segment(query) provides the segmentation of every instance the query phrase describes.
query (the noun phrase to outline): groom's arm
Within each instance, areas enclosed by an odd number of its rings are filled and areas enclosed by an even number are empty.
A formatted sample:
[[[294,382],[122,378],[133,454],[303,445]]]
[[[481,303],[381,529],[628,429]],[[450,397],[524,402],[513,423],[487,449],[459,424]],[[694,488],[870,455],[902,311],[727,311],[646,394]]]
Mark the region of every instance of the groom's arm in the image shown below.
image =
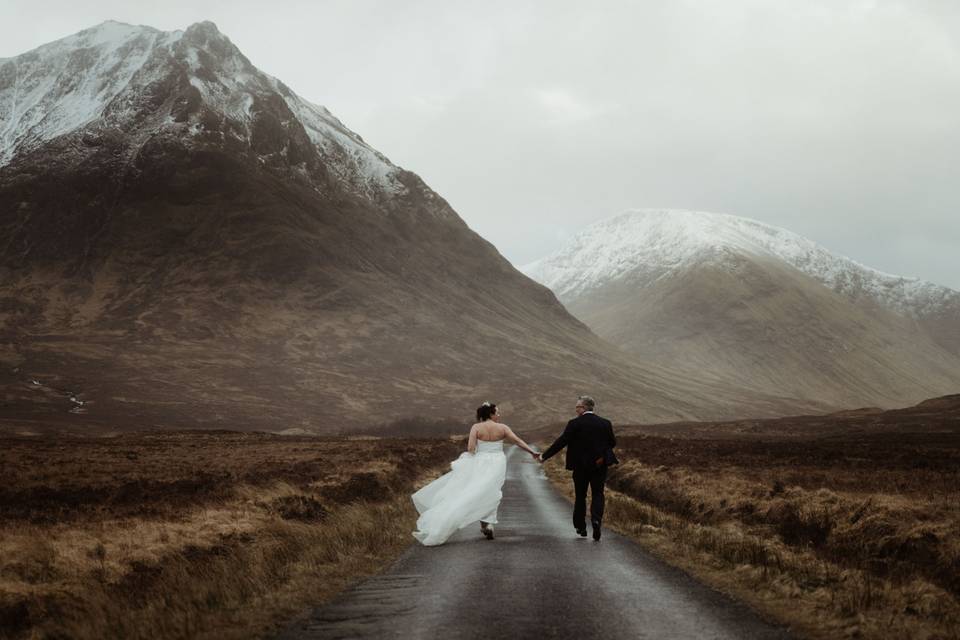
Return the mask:
[[[541,455],[541,459],[545,461],[567,446],[570,440],[574,428],[573,425],[573,421],[569,421],[564,431],[546,451]]]

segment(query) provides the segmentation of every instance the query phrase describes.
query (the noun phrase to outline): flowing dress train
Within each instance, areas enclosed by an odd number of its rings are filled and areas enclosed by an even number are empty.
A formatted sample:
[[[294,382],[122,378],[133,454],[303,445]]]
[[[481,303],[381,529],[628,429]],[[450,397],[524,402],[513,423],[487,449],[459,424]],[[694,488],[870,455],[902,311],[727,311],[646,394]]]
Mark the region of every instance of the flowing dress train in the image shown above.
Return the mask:
[[[458,530],[480,520],[493,524],[497,522],[497,512],[502,496],[502,489],[506,472],[506,459],[502,441],[478,441],[475,454],[465,453],[452,463],[450,471],[412,495],[413,501],[420,515],[414,537],[426,546],[441,545]]]

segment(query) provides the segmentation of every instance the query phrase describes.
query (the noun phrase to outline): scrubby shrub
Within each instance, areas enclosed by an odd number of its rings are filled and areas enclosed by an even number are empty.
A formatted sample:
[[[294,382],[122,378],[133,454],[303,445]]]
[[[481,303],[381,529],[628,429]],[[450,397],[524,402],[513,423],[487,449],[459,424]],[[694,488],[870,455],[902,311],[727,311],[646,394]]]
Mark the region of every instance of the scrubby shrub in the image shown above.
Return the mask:
[[[277,498],[271,502],[271,509],[285,520],[295,520],[305,522],[318,522],[323,520],[330,514],[322,504],[313,497],[302,495],[290,495]]]
[[[360,501],[377,502],[389,499],[395,491],[385,483],[382,477],[375,473],[367,472],[353,474],[346,482],[323,489],[324,497],[338,504],[346,504]]]
[[[825,543],[833,527],[832,519],[826,510],[813,507],[803,507],[793,502],[783,501],[778,501],[769,507],[765,516],[766,520],[776,525],[776,531],[784,542],[790,545],[820,547]]]

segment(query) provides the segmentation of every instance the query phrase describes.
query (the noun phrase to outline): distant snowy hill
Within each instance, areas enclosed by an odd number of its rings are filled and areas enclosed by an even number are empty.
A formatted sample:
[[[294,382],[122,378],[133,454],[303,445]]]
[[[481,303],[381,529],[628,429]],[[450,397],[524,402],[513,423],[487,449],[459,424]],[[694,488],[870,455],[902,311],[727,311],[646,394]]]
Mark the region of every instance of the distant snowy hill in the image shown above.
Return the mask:
[[[795,233],[741,217],[714,213],[674,210],[636,210],[591,225],[555,253],[521,268],[526,274],[552,289],[569,309],[603,337],[653,362],[693,363],[720,376],[775,387],[789,393],[807,385],[806,395],[838,396],[832,389],[861,389],[849,399],[890,406],[889,398],[921,401],[927,391],[950,392],[960,386],[960,292],[917,279],[886,274],[834,253]],[[799,381],[791,388],[789,379],[766,367],[772,362]],[[784,366],[784,357],[810,366]],[[758,337],[764,337],[770,344],[758,345]],[[819,375],[823,385],[812,382]]]
[[[814,242],[790,231],[746,218],[724,214],[679,210],[638,210],[627,212],[592,225],[581,232],[567,245],[548,257],[521,267],[522,271],[553,290],[561,299],[580,295],[624,277],[636,278],[640,274],[660,275],[709,255],[721,262],[725,252],[741,252],[778,259],[812,277],[831,289],[855,299],[869,299],[898,312],[923,316],[957,304],[960,293],[945,287],[917,279],[887,274],[830,252]]]

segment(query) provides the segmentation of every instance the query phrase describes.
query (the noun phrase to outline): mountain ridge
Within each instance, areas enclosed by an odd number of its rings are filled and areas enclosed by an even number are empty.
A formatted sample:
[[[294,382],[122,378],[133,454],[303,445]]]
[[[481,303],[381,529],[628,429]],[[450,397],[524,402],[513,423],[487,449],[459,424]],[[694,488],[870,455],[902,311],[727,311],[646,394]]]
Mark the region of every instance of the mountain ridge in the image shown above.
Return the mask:
[[[884,289],[888,306],[902,310],[919,297],[933,298],[960,294],[947,287],[913,277],[906,277],[884,272],[829,251],[816,243],[788,230],[740,216],[697,211],[661,209],[639,209],[627,211],[588,226],[577,237],[591,242],[599,236],[618,241],[618,245],[610,248],[608,256],[621,250],[626,257],[639,255],[630,249],[647,249],[636,232],[659,232],[668,241],[673,241],[673,246],[659,246],[650,251],[660,250],[653,260],[659,265],[666,265],[670,249],[674,250],[677,263],[694,256],[697,249],[730,247],[777,257],[834,288],[843,288],[843,275],[837,265],[843,265],[866,275],[865,280],[878,282],[874,288],[880,298]],[[565,294],[580,287],[589,287],[591,283],[571,283],[558,274],[549,272],[550,255],[520,268],[526,272],[537,272]],[[599,264],[596,271],[607,270],[598,277],[605,279],[615,278],[617,274],[611,270],[609,262]],[[563,255],[566,247],[552,255]],[[669,232],[670,224],[674,224],[672,237]],[[641,264],[639,260],[628,266]]]

